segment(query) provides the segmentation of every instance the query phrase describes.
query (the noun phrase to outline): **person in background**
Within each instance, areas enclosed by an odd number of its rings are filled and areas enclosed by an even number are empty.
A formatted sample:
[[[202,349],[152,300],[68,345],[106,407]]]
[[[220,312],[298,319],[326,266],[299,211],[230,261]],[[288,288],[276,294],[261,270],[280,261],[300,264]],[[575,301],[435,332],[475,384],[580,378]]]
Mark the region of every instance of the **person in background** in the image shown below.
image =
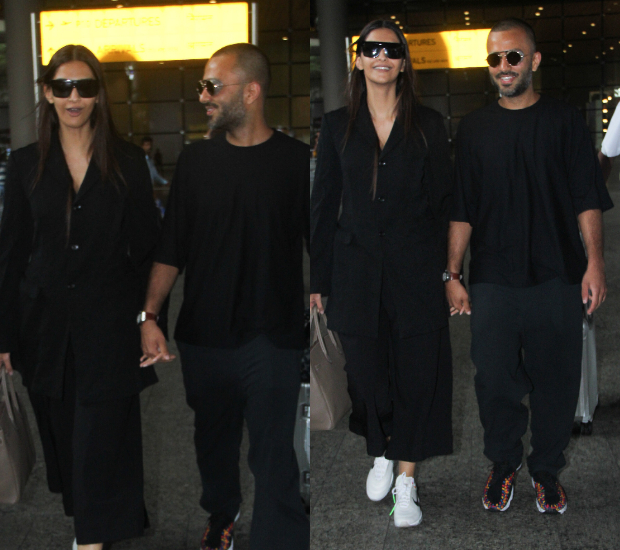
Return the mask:
[[[521,19],[506,19],[493,26],[487,40],[489,75],[501,98],[465,117],[460,122],[457,135],[455,196],[449,231],[447,270],[460,274],[465,252],[471,240],[470,293],[457,278],[445,284],[451,314],[471,314],[471,356],[476,368],[475,385],[484,437],[484,455],[494,462],[481,498],[485,509],[502,512],[508,510],[523,457],[522,439],[528,427],[529,411],[522,401],[528,394],[531,414],[531,452],[526,460],[536,494],[535,503],[540,513],[565,513],[568,499],[557,475],[566,463],[564,451],[570,440],[580,387],[582,350],[582,322],[584,310],[591,315],[607,297],[603,253],[602,212],[613,206],[603,181],[588,128],[580,111],[563,102],[534,92],[532,76],[542,62],[532,27]]]
[[[613,158],[620,155],[620,108],[616,107],[601,145],[601,151],[597,154],[602,168],[604,181],[607,182],[612,168]]]
[[[344,350],[349,393],[353,404],[349,425],[351,431],[366,438],[367,453],[375,459],[366,481],[367,497],[379,502],[392,490],[395,499],[394,522],[397,527],[417,526],[423,519],[414,476],[416,463],[428,458],[452,453],[452,361],[448,324],[449,316],[443,287],[449,205],[451,193],[451,165],[448,140],[441,114],[418,104],[414,74],[406,39],[393,21],[376,20],[365,26],[356,45],[356,57],[348,90],[348,106],[323,115],[311,204],[311,305],[323,312],[323,298],[329,296],[327,307],[328,327],[338,332]],[[393,491],[394,461],[398,461],[398,474]]]
[[[144,136],[142,139],[141,146],[144,151],[146,156],[146,160],[148,165],[153,185],[165,185],[169,182],[159,174],[156,164],[152,155],[153,142],[153,138],[149,136]]]
[[[142,535],[147,522],[143,494],[142,442],[139,392],[157,379],[153,367],[140,369],[140,333],[135,319],[144,298],[153,249],[159,236],[159,218],[153,202],[151,180],[142,149],[118,138],[111,117],[101,65],[92,52],[80,45],[68,45],[55,52],[39,82],[43,87],[43,97],[38,106],[39,142],[14,151],[9,159],[5,206],[0,229],[0,359],[10,374],[14,368],[20,372],[34,410],[42,442],[49,490],[61,494],[65,513],[74,517],[76,539],[73,549],[102,550],[103,544]]]
[[[163,233],[153,266],[141,324],[144,365],[171,360],[163,334],[154,322],[179,273],[185,269],[184,297],[175,332],[180,355],[188,405],[195,411],[195,444],[202,485],[201,505],[210,515],[201,543],[202,550],[230,550],[234,543],[234,524],[240,512],[239,450],[245,418],[250,439],[249,463],[256,484],[250,541],[250,550],[309,550],[309,523],[301,500],[298,469],[293,442],[302,352],[305,345],[302,253],[304,237],[308,236],[308,207],[309,195],[308,146],[268,127],[263,110],[270,81],[269,62],[261,50],[250,44],[233,44],[219,50],[208,60],[197,90],[205,108],[213,138],[188,145],[179,158],[166,211]]]

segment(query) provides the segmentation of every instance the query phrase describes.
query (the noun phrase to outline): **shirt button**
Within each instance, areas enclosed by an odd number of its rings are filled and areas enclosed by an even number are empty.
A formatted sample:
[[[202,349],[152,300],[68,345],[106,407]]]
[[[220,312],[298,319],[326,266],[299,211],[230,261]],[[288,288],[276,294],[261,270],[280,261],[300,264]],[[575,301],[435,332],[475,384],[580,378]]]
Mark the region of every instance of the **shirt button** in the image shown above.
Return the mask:
[[[379,234],[380,237],[384,237],[385,236],[385,232],[384,231],[380,231]]]
[[[385,198],[382,196],[378,196],[377,195],[376,200],[380,202],[385,202]]]
[[[80,204],[76,205],[74,205],[73,208],[74,211],[80,210],[82,207],[82,205]]]
[[[72,245],[71,246],[71,250],[76,251],[79,249],[79,245],[75,244],[74,244]]]
[[[384,161],[382,161],[378,163],[380,167],[381,166],[386,166],[386,162]]]
[[[67,289],[71,290],[75,288],[75,284],[72,283],[67,285]]]

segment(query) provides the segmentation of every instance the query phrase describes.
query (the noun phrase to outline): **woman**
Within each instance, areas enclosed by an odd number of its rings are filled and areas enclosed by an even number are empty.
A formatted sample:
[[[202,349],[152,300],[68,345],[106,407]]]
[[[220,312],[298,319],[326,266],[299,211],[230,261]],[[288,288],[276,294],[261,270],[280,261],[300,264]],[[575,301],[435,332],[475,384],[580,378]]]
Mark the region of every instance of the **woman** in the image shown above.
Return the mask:
[[[367,479],[367,494],[371,500],[382,500],[390,490],[393,480],[393,461],[399,461],[399,474],[393,492],[395,501],[394,520],[397,527],[418,525],[422,519],[414,478],[415,464],[428,457],[452,453],[451,411],[452,379],[447,307],[442,280],[446,260],[447,214],[451,189],[449,148],[441,114],[417,104],[415,79],[405,37],[393,22],[380,20],[367,24],[356,43],[356,57],[348,88],[348,106],[326,114],[323,119],[311,208],[311,304],[323,311],[322,297],[329,296],[328,327],[338,332],[345,352],[349,391],[353,405],[349,429],[366,438],[368,455],[376,457]]]
[[[38,142],[13,152],[9,161],[4,210],[0,231],[0,356],[8,371],[19,370],[32,402],[41,436],[50,491],[62,493],[65,513],[74,517],[77,549],[100,550],[103,543],[141,535],[146,522],[143,494],[139,391],[157,380],[153,369],[140,369],[140,335],[135,316],[142,306],[152,250],[158,236],[158,215],[153,202],[150,177],[143,150],[118,138],[110,114],[101,66],[93,54],[83,46],[67,45],[55,53],[40,80],[45,94],[38,107]]]

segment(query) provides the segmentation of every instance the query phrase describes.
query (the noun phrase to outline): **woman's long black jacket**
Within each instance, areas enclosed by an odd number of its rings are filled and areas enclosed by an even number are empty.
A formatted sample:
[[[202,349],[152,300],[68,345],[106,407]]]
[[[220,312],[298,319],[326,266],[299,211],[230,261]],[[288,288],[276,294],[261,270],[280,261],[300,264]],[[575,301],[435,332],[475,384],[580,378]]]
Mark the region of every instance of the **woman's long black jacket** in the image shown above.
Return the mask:
[[[139,147],[120,140],[114,142],[114,155],[126,183],[113,184],[102,179],[100,170],[92,159],[79,191],[71,201],[69,193],[72,181],[58,137],[54,135],[42,177],[33,188],[39,157],[39,149],[36,143],[13,152],[9,160],[5,190],[5,203],[0,232],[0,352],[11,352],[12,365],[22,374],[23,382],[31,391],[56,398],[61,398],[66,355],[69,344],[74,355],[78,398],[81,402],[101,401],[135,394],[148,384],[156,381],[154,369],[139,369],[140,335],[135,319],[142,308],[152,252],[159,235],[159,215],[154,205],[150,176],[143,152]]]
[[[442,277],[445,268],[448,217],[452,188],[452,172],[448,141],[442,116],[434,110],[420,106],[416,110],[417,129],[410,130],[406,136],[403,124],[397,118],[389,137],[378,157],[376,194],[373,198],[372,184],[377,146],[377,136],[365,100],[343,148],[349,116],[345,107],[324,115],[318,146],[318,158],[311,202],[311,292],[329,296],[327,308],[328,327],[345,334],[377,338],[382,284],[387,284],[396,307],[401,338],[436,330],[447,326],[448,312]]]

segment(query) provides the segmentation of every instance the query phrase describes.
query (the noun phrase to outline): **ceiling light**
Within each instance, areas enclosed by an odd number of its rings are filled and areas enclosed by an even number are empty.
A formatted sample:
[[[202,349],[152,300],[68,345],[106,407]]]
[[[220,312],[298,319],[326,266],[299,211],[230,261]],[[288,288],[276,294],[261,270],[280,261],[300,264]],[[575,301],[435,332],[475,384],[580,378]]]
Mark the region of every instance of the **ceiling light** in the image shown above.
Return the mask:
[[[607,122],[608,124],[608,119],[603,119],[602,122],[606,124]]]
[[[396,16],[392,15],[391,18],[393,20],[397,19],[396,18]]]
[[[603,99],[602,101],[603,103],[607,103],[609,101],[607,99]]]
[[[572,47],[572,44],[568,44],[568,47]]]
[[[604,113],[608,113],[608,109],[604,108],[606,109],[602,109],[603,114]]]
[[[585,35],[588,33],[584,30],[583,32],[582,30],[582,34]]]
[[[537,13],[536,11],[535,16],[540,16],[541,15],[538,11]]]
[[[595,56],[595,59],[599,59],[599,56]]]
[[[608,100],[611,101],[612,100],[612,96],[608,96]]]
[[[405,28],[401,25],[399,25],[399,28],[402,30]]]
[[[612,46],[611,45],[609,49],[611,50],[614,50],[614,47]]]
[[[465,15],[469,15],[469,11],[465,11],[464,14]]]
[[[470,20],[470,18],[471,17],[467,16],[465,18],[466,21]]]
[[[544,8],[545,7],[540,6],[542,7],[538,7],[538,10],[542,11]]]
[[[603,133],[606,133],[607,131],[607,130],[605,127],[603,130]]]
[[[567,53],[567,50],[565,49],[564,48],[563,53]]]
[[[396,19],[395,24],[399,25],[400,23],[401,22],[397,20]]]
[[[465,25],[469,26],[470,24],[470,22],[466,22]]]
[[[116,7],[119,8],[123,8],[123,5],[121,4],[117,4]]]
[[[591,22],[591,26],[594,27],[597,25],[593,22],[592,24]]]
[[[281,38],[283,39],[282,40],[286,41],[289,39],[287,38],[289,37],[285,36]]]

